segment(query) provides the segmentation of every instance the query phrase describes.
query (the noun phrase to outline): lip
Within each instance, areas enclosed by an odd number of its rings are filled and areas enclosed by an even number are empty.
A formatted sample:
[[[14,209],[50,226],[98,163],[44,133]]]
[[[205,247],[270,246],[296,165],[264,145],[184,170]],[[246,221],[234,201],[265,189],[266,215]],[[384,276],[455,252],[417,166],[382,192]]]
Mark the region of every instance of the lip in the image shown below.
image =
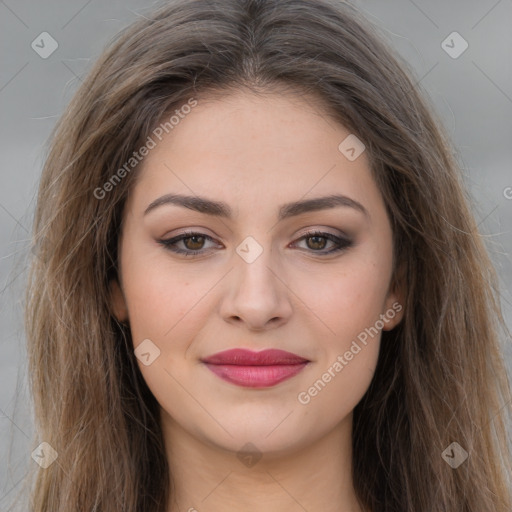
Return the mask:
[[[222,379],[229,382],[243,387],[260,388],[273,386],[298,374],[311,361],[292,353],[275,349],[270,349],[257,352],[245,349],[232,349],[214,354],[202,360],[209,370]]]

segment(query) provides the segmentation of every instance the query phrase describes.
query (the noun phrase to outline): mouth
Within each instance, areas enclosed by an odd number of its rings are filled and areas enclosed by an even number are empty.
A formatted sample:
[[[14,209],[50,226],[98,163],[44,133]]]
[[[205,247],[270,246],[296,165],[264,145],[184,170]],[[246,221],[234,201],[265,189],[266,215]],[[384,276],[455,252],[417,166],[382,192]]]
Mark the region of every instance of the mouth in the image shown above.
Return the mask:
[[[207,368],[220,378],[233,384],[244,387],[257,388],[271,387],[296,375],[303,370],[310,361],[293,353],[273,349],[256,352],[244,349],[233,349],[217,353],[202,360]]]

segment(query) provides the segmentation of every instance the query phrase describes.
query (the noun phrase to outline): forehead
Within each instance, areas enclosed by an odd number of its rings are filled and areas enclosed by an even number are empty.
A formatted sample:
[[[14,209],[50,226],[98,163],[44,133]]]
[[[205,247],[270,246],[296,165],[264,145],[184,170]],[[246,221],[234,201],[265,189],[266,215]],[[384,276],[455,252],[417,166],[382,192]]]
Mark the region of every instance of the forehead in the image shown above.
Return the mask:
[[[316,96],[277,92],[258,94],[240,90],[222,94],[198,96],[196,106],[180,118],[179,123],[163,135],[143,161],[134,196],[143,196],[147,204],[165,193],[176,193],[214,197],[233,205],[235,215],[240,213],[239,206],[261,207],[268,202],[284,203],[308,196],[316,197],[337,192],[357,196],[359,201],[374,201],[375,189],[365,151],[352,162],[339,150],[340,143],[353,134],[327,114]]]
[[[335,144],[335,150],[340,136],[349,133],[343,125],[335,121],[335,114],[320,96],[303,90],[276,88],[257,92],[246,89],[238,89],[223,91],[207,91],[194,100],[197,105],[178,116],[173,116],[173,126],[169,126],[164,116],[160,124],[160,132],[165,131],[157,142],[157,146],[144,161],[149,162],[169,155],[170,151],[188,152],[187,158],[202,157],[206,154],[210,157],[234,158],[237,152],[243,152],[245,157],[251,154],[259,161],[272,158],[278,163],[291,152],[298,156],[302,153],[315,153],[315,146],[320,151],[328,144]],[[179,113],[180,107],[174,111]]]

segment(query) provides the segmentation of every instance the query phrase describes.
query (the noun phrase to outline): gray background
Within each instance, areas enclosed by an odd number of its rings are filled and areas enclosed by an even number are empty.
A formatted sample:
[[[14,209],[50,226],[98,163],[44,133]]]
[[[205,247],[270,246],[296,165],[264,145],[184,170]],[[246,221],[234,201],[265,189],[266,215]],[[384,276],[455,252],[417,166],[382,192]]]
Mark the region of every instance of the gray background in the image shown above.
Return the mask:
[[[32,416],[26,381],[26,368],[22,320],[23,288],[26,277],[26,261],[30,249],[29,234],[37,185],[44,156],[46,140],[80,80],[110,38],[138,16],[144,15],[154,3],[133,0],[107,2],[76,0],[37,2],[33,0],[0,0],[0,113],[2,121],[0,128],[1,185],[0,190],[0,511],[6,510],[32,460]],[[512,251],[512,188],[507,200],[507,187],[512,187],[512,30],[512,0],[458,0],[449,2],[438,0],[353,0],[383,32],[385,36],[413,68],[418,81],[444,122],[455,145],[464,170],[466,183],[475,199],[474,211],[500,276],[504,313],[510,329],[512,325],[512,266],[510,258]],[[468,49],[455,60],[446,53],[440,43],[455,30],[469,43]],[[58,43],[58,49],[49,57],[43,60],[30,45],[42,32],[48,32]],[[508,364],[512,367],[510,339],[505,348]]]

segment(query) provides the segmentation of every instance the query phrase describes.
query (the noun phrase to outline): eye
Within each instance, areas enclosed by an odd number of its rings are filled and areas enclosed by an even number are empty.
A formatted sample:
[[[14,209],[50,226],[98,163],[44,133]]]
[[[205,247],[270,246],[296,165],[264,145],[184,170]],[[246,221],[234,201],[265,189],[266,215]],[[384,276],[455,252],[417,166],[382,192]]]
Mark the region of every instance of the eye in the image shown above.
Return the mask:
[[[339,237],[328,232],[312,231],[303,235],[299,240],[300,241],[305,240],[307,246],[315,252],[322,254],[330,254],[342,251],[352,246],[353,242],[348,239]],[[329,243],[327,242],[332,242],[335,247],[329,250],[325,250],[325,246]],[[306,242],[310,240],[310,244]]]
[[[212,238],[205,234],[197,232],[186,232],[172,238],[165,240],[158,240],[158,242],[170,251],[187,256],[197,256],[203,254],[202,248],[206,240],[213,241]],[[181,242],[184,244],[185,249],[179,248],[176,245]]]

